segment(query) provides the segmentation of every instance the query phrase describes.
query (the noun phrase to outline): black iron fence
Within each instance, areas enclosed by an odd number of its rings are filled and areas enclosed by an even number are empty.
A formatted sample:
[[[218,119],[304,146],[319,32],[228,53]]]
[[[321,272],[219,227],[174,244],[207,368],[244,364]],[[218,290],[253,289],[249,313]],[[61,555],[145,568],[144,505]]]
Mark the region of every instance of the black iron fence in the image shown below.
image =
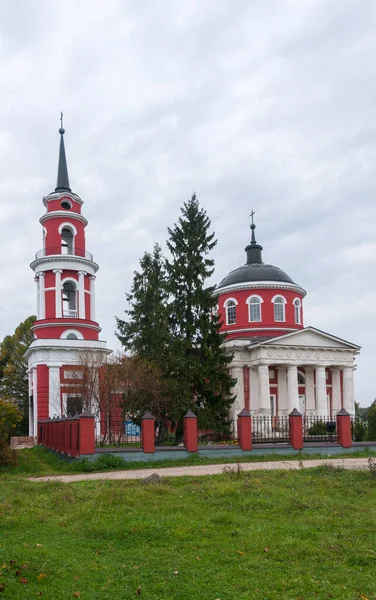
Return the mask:
[[[254,444],[265,443],[289,443],[289,416],[252,416],[252,441]]]
[[[215,444],[230,445],[238,443],[238,424],[237,420],[233,420],[229,421],[224,421],[219,428],[218,424],[215,428],[198,429],[198,445],[210,445]]]
[[[303,415],[303,442],[325,442],[334,443],[337,441],[336,434],[336,417],[309,415]]]
[[[102,421],[98,423],[96,439],[96,445],[102,447],[106,446],[119,447],[142,447],[142,438],[141,427],[129,420],[115,419],[111,419],[109,422]]]

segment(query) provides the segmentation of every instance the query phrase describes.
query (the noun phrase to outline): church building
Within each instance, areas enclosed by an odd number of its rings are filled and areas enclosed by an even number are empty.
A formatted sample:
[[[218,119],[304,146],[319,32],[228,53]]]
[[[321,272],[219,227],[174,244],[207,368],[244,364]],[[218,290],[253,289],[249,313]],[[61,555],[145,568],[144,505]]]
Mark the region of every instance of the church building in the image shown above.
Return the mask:
[[[222,330],[226,335],[225,347],[234,356],[229,371],[237,381],[235,389],[236,399],[231,411],[233,419],[244,408],[253,415],[280,416],[288,415],[295,407],[303,414],[321,417],[332,417],[344,407],[352,416],[355,412],[354,395],[355,356],[361,351],[359,346],[310,326],[304,328],[303,302],[306,291],[278,267],[264,263],[262,257],[263,247],[256,242],[252,210],[251,243],[245,248],[246,263],[232,271],[219,283],[214,292],[218,299],[218,312],[222,321]]]
[[[55,190],[42,199],[46,211],[40,219],[44,245],[36,254],[30,266],[35,274],[36,289],[37,319],[32,327],[35,338],[26,353],[29,371],[29,435],[36,436],[37,421],[82,411],[82,396],[74,392],[77,387],[74,382],[82,376],[82,356],[96,355],[96,360],[103,361],[111,351],[106,348],[106,342],[99,340],[100,328],[95,316],[95,282],[98,266],[91,253],[86,250],[85,229],[88,223],[82,212],[83,200],[70,189],[64,142],[64,130],[61,123],[57,184]]]

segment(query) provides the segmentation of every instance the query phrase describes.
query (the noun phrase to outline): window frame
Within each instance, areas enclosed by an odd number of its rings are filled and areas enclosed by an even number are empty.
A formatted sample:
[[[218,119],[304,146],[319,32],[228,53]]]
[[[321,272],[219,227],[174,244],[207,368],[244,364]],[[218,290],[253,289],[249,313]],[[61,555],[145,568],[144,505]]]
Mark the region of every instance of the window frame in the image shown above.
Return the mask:
[[[273,312],[274,322],[286,322],[286,307],[287,301],[286,299],[283,295],[279,294],[272,298],[273,308]],[[281,307],[282,307],[283,314],[283,318],[281,319],[277,319],[276,316],[276,306]]]
[[[294,314],[294,323],[300,325],[302,324],[302,303],[300,299],[301,298],[296,298],[293,300]],[[298,319],[296,318],[298,315]]]
[[[237,312],[236,308],[238,304],[238,301],[234,298],[228,298],[224,303],[223,307],[224,306],[226,317],[226,326],[232,325],[236,325],[237,319]],[[234,309],[234,321],[230,322],[229,317],[229,308]]]
[[[248,322],[251,323],[258,323],[262,322],[262,308],[263,298],[257,294],[253,294],[247,298],[246,302],[248,306]],[[259,318],[257,319],[251,319],[251,305],[255,307],[256,303],[259,309]],[[257,300],[257,304],[256,302],[252,302],[252,300]]]

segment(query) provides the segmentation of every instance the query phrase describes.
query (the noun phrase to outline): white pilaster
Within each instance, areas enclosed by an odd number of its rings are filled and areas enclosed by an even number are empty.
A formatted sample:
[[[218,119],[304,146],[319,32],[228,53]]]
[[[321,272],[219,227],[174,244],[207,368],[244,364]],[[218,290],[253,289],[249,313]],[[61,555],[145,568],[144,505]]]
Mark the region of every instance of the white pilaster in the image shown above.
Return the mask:
[[[37,436],[37,368],[32,368],[29,373],[29,394],[33,396],[33,407],[29,414],[29,436]]]
[[[236,397],[230,409],[230,419],[236,419],[238,414],[245,407],[244,400],[244,391],[243,368],[241,367],[230,367],[230,373],[231,377],[237,379],[237,381],[233,389],[233,392]]]
[[[34,279],[36,286],[36,304],[37,312],[36,317],[37,315],[37,320],[39,320],[40,316],[39,317],[40,309],[40,299],[39,282],[39,278],[36,276]]]
[[[334,415],[341,410],[341,395],[340,376],[340,372],[339,368],[333,367],[331,368],[332,384],[332,405],[333,415]]]
[[[60,388],[60,367],[55,365],[49,367],[49,417],[52,418],[56,415],[61,416],[61,411]]]
[[[326,374],[324,366],[315,366],[316,386],[316,416],[327,416],[328,414],[327,398],[326,387]]]
[[[268,365],[258,365],[258,389],[259,409],[259,413],[263,415],[271,415],[270,404],[270,395],[269,374],[269,370]]]
[[[78,317],[81,319],[85,319],[85,293],[84,284],[85,286],[84,278],[86,274],[83,270],[78,272],[79,278],[79,286],[78,284],[79,292],[79,308]]]
[[[288,398],[287,407],[288,415],[296,408],[298,411],[299,407],[298,380],[297,377],[297,365],[288,365],[287,370],[287,394]]]
[[[62,270],[57,269],[53,271],[55,274],[55,312],[56,318],[61,318],[62,316],[62,299],[61,280],[61,276]]]
[[[95,281],[96,277],[91,275],[90,280],[90,319],[91,321],[95,321]]]
[[[305,367],[305,387],[306,407],[306,411],[307,415],[315,415],[315,397],[314,380],[314,376],[313,367],[307,366],[309,367]]]
[[[343,368],[343,408],[347,410],[351,415],[355,415],[354,391],[354,387],[353,368],[348,366]]]
[[[40,271],[39,276],[39,319],[45,319],[45,273]]]
[[[287,383],[287,370],[285,366],[278,366],[277,369],[278,394],[278,415],[286,415],[287,413],[288,402]]]

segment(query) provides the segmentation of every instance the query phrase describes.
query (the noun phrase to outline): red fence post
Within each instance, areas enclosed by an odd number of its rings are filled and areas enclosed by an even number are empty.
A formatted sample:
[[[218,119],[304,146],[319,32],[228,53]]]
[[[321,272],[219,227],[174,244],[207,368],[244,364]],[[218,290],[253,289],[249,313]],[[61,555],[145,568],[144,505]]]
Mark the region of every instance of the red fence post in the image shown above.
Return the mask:
[[[302,416],[300,412],[295,408],[289,415],[289,439],[290,443],[295,450],[301,450],[303,447],[303,427]]]
[[[71,423],[72,427],[71,432],[71,445],[70,454],[72,458],[78,457],[80,453],[79,448],[79,432],[80,428],[79,415],[78,416],[77,412],[75,416],[71,418]]]
[[[238,438],[239,444],[242,450],[252,450],[252,426],[250,413],[244,408],[238,415]]]
[[[184,418],[184,444],[188,452],[198,452],[198,440],[197,417],[192,411],[188,411]]]
[[[150,412],[146,412],[141,419],[141,427],[142,447],[144,453],[155,453],[155,437],[154,426],[155,418]]]
[[[351,420],[350,415],[343,407],[337,414],[336,420],[337,422],[337,442],[343,446],[341,447],[347,448],[352,447]]]
[[[89,410],[85,410],[79,417],[79,455],[89,455],[95,453],[95,417],[91,414]]]
[[[37,444],[40,445],[42,441],[43,429],[43,425],[41,421],[38,421],[37,432]]]
[[[58,427],[60,419],[60,417],[54,417],[53,421],[52,422],[52,449],[56,451],[58,450]]]

